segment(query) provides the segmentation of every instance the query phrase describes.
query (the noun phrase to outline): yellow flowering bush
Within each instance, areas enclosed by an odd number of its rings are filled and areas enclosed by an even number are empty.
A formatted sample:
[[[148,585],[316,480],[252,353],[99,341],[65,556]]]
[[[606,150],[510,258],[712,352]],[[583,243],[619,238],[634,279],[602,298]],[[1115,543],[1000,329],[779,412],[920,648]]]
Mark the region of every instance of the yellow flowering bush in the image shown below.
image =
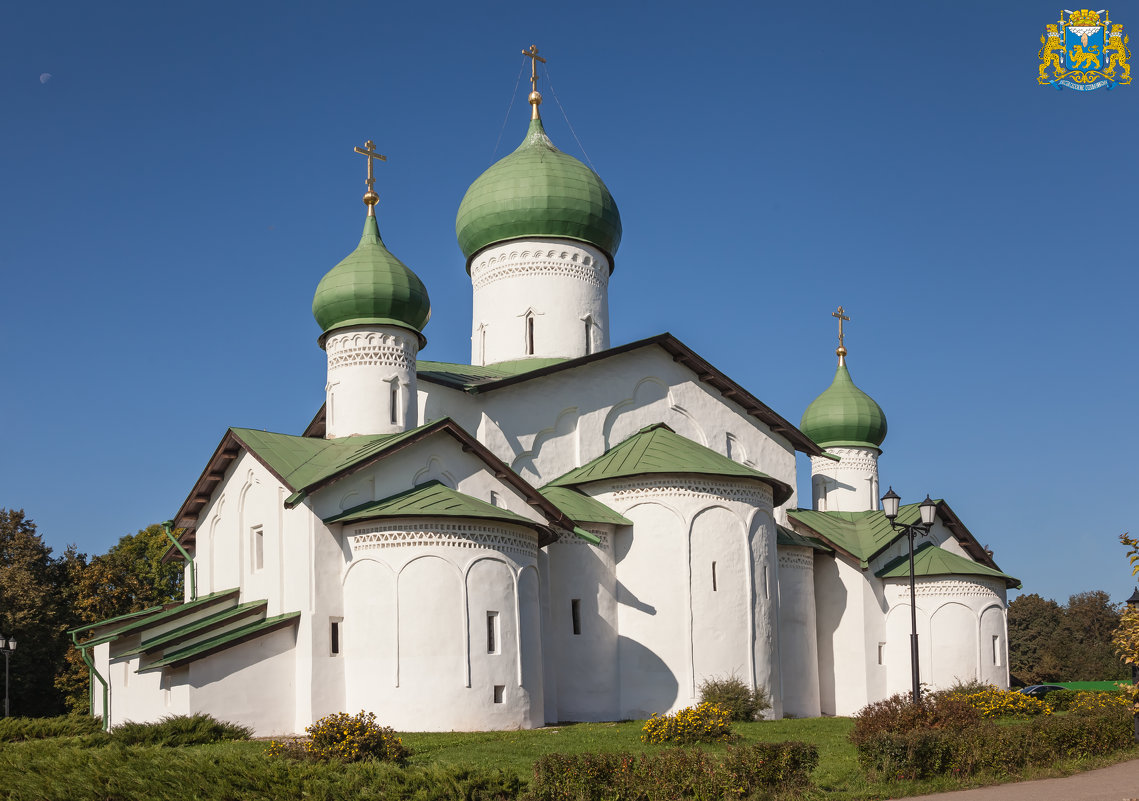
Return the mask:
[[[1129,693],[1113,692],[1101,692],[1079,691],[1075,696],[1070,707],[1072,712],[1087,714],[1093,714],[1118,709],[1131,711],[1133,704]]]
[[[267,752],[271,756],[290,756],[328,761],[333,760],[353,762],[371,759],[401,763],[412,753],[390,727],[378,726],[375,713],[362,711],[352,717],[346,713],[337,713],[320,719],[305,729],[309,736],[308,741],[271,742]]]
[[[730,711],[716,704],[706,702],[693,707],[684,708],[671,715],[662,715],[654,714],[643,726],[641,738],[642,742],[653,744],[673,743],[688,744],[699,742],[722,742],[732,738]]]
[[[1004,690],[991,686],[979,691],[952,693],[954,697],[964,701],[975,709],[985,718],[1010,717],[1027,717],[1052,714],[1052,710],[1042,701],[1025,694],[1010,690]]]

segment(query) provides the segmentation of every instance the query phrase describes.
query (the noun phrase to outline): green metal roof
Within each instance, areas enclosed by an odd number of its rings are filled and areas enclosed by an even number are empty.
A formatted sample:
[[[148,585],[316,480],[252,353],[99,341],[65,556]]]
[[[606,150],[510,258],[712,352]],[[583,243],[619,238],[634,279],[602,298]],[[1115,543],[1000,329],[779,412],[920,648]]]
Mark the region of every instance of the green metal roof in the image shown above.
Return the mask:
[[[611,508],[597,500],[571,488],[548,485],[539,489],[540,493],[559,508],[564,514],[579,523],[597,523],[617,525],[632,525],[632,522]]]
[[[300,618],[301,612],[294,612],[265,619],[224,633],[199,643],[165,654],[162,658],[139,669],[137,673],[143,673],[169,666],[175,666],[199,659],[246,641],[263,635],[295,623]]]
[[[156,625],[174,620],[195,610],[215,604],[237,599],[240,590],[232,589],[203,596],[193,601],[166,607],[156,613],[139,617],[128,623],[104,633],[84,643],[85,646],[102,644],[126,635],[136,633]]]
[[[562,358],[530,358],[497,363],[490,366],[480,366],[421,360],[417,361],[417,376],[442,384],[465,390],[471,389],[483,384],[517,376],[542,368],[559,364],[567,360]]]
[[[75,634],[93,629],[102,626],[138,618],[142,616],[151,615],[170,607],[172,605],[159,605],[128,613],[70,629],[65,632],[68,634]]]
[[[833,552],[834,549],[830,547],[817,538],[799,534],[791,529],[777,524],[777,545],[788,546],[806,547],[825,552]]]
[[[378,501],[365,503],[324,519],[325,523],[346,523],[384,517],[410,517],[431,516],[489,519],[518,524],[533,528],[543,525],[508,510],[456,491],[437,481],[432,481]]]
[[[385,435],[360,435],[330,439],[296,436],[243,428],[230,429],[239,442],[259,458],[294,492],[299,492],[344,470],[364,459],[374,456],[419,433],[433,423],[403,432]]]
[[[621,477],[652,474],[700,474],[735,477],[757,480],[769,485],[773,491],[775,506],[784,503],[794,492],[789,485],[770,476],[734,461],[706,447],[678,435],[662,422],[644,428],[596,459],[552,481],[548,486],[570,486]]]
[[[796,509],[788,512],[790,518],[805,525],[839,547],[865,562],[902,535],[892,528],[884,513],[879,510],[859,512],[823,512],[812,510]],[[920,517],[919,504],[908,504],[900,507],[897,522],[906,525],[916,522]]]
[[[885,438],[887,431],[886,417],[878,404],[854,384],[844,363],[840,362],[832,384],[809,405],[803,415],[799,429],[821,447],[879,447]]]
[[[425,343],[421,331],[430,318],[430,303],[426,288],[416,274],[389,252],[382,242],[375,217],[370,215],[366,219],[362,237],[357,248],[324,276],[317,287],[312,304],[313,315],[325,334],[335,329],[355,325],[394,325],[415,331],[419,335],[421,348]]]
[[[582,241],[596,246],[609,257],[611,266],[621,239],[622,225],[615,201],[599,176],[575,158],[558,150],[546,134],[540,120],[532,120],[524,139],[516,150],[487,169],[469,188],[462,199],[456,218],[456,233],[460,248],[468,260],[468,272],[473,254],[491,244],[524,237],[555,237]]]
[[[225,609],[213,615],[194,621],[153,638],[143,639],[137,647],[117,653],[117,657],[131,656],[161,648],[164,648],[209,632],[241,619],[252,616],[262,619],[267,605],[267,600],[259,600],[245,603]]]
[[[1022,585],[1019,580],[1000,571],[939,547],[929,542],[923,542],[914,549],[914,576],[977,575],[1002,579],[1009,588],[1018,588]],[[880,578],[909,578],[908,553],[892,560],[875,574]]]

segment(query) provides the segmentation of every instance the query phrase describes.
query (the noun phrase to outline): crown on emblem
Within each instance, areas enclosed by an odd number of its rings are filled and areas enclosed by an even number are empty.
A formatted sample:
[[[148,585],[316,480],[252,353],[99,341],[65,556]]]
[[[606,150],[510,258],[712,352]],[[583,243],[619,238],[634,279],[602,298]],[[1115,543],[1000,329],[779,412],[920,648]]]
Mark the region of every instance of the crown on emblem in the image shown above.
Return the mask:
[[[1101,23],[1099,13],[1086,9],[1071,12],[1068,19],[1068,25],[1073,26],[1097,26]]]

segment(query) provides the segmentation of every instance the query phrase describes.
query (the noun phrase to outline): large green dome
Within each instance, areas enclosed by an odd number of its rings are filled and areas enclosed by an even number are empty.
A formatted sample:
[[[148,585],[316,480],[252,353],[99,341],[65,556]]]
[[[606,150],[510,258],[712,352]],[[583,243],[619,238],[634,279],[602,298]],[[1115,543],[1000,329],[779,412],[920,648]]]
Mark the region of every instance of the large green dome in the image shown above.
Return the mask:
[[[799,426],[802,432],[821,447],[879,447],[884,440],[887,432],[887,423],[885,415],[877,403],[853,383],[845,363],[840,362],[831,386],[815,399],[807,408]]]
[[[376,218],[370,214],[366,219],[362,237],[357,248],[324,276],[316,289],[312,307],[313,315],[325,334],[335,329],[356,325],[393,325],[413,330],[418,333],[421,347],[426,343],[421,331],[430,318],[430,301],[424,284],[409,268],[387,250],[380,237]]]
[[[597,247],[608,256],[612,270],[613,258],[620,242],[622,231],[620,216],[614,199],[599,176],[575,158],[558,150],[546,135],[540,119],[532,119],[525,140],[516,150],[487,169],[467,190],[457,213],[456,230],[459,246],[469,262],[481,248],[503,241],[526,237],[557,237],[581,241]]]

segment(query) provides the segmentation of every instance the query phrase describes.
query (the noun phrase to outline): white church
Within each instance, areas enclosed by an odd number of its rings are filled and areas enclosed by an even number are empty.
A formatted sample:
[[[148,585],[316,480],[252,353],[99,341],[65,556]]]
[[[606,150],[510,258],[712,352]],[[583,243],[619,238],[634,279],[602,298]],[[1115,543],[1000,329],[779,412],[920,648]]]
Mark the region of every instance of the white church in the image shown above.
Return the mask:
[[[173,521],[184,532],[168,556],[187,560],[185,601],[102,622],[84,630],[80,649],[91,669],[92,712],[111,724],[202,712],[252,726],[259,735],[295,734],[326,714],[367,710],[398,730],[485,730],[539,727],[551,722],[638,719],[696,704],[703,680],[731,675],[770,691],[773,716],[850,715],[867,703],[910,688],[910,600],[907,546],[879,509],[878,456],[887,431],[885,414],[850,378],[840,340],[837,374],[795,426],[669,333],[618,346],[610,343],[608,291],[622,230],[617,204],[598,175],[553,145],[543,129],[535,86],[528,129],[519,147],[478,176],[459,205],[455,229],[473,286],[470,365],[420,359],[431,303],[416,273],[385,248],[377,223],[369,141],[365,226],[358,246],[318,281],[312,306],[327,360],[326,403],[303,432],[226,431]],[[945,501],[938,501],[934,526],[914,558],[922,681],[934,687],[972,679],[1008,685],[1006,590],[1019,582],[1002,572]],[[812,460],[811,507],[798,507],[796,452]],[[899,522],[916,521],[917,505],[902,507]]]

